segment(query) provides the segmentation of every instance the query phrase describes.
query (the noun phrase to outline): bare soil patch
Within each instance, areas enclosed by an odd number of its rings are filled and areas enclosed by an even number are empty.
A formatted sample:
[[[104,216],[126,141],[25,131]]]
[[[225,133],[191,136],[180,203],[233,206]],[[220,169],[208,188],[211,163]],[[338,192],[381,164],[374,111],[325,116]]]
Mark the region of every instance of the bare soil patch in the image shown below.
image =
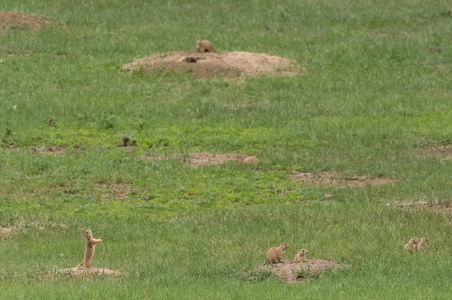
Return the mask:
[[[196,77],[211,77],[216,75],[229,77],[252,76],[256,76],[262,74],[269,74],[281,76],[293,76],[304,70],[293,61],[276,56],[272,56],[265,54],[245,52],[233,52],[221,51],[201,53],[194,50],[192,51],[177,51],[154,55],[149,57],[134,60],[132,63],[124,64],[122,70],[142,71],[146,75],[154,73],[171,71],[178,72],[189,73]]]
[[[368,185],[375,186],[386,184],[393,184],[396,182],[394,180],[386,178],[368,178],[364,176],[345,177],[337,173],[333,172],[324,172],[315,174],[311,173],[294,172],[290,175],[289,175],[294,182],[302,183],[306,183],[311,185],[338,186],[344,187],[347,186],[364,186]]]
[[[37,148],[33,146],[32,146],[28,148],[30,149],[29,150],[34,153],[47,154],[49,154],[58,155],[62,153],[64,149],[61,147],[56,146],[54,147],[45,147]]]
[[[180,154],[169,154],[154,156],[146,156],[149,158],[157,160],[161,160],[178,159],[182,161],[185,165],[196,168],[202,165],[215,165],[225,163],[230,161],[235,162],[242,163],[251,156],[240,154],[230,154],[226,153],[222,154],[202,153],[188,153],[184,154],[182,153]]]
[[[433,147],[429,149],[425,149],[420,153],[426,156],[433,156],[437,157],[448,158],[452,157],[452,145],[445,145],[441,146]]]
[[[107,183],[103,183],[98,185],[99,190],[98,193],[100,193],[102,198],[108,200],[119,200],[123,202],[127,201],[129,199],[129,195],[134,195],[141,194],[144,192],[139,190],[133,189],[131,185],[129,184]]]
[[[13,229],[13,227],[0,227],[0,235],[6,234],[4,235],[11,233]]]
[[[69,268],[53,271],[55,272],[48,272],[45,276],[46,278],[53,277],[58,277],[62,276],[67,278],[74,277],[90,278],[96,276],[118,276],[121,274],[117,271],[112,270],[105,268],[91,267],[87,269],[82,268],[78,268],[74,267],[76,268]]]
[[[30,29],[36,32],[41,30],[42,28],[51,24],[52,23],[51,19],[45,16],[40,16],[32,14],[26,15],[20,13],[12,12],[0,11],[0,31],[4,30],[7,27],[24,30],[25,29]]]
[[[15,145],[5,145],[0,148],[3,149],[5,151],[9,151],[20,150],[21,148]]]
[[[425,209],[433,211],[438,211],[443,212],[452,213],[452,203],[434,203],[423,201],[419,201],[417,202],[400,202],[395,204],[396,207],[415,209]]]
[[[25,147],[21,147],[14,145],[3,145],[5,146],[0,146],[0,150],[2,149],[5,151],[12,151],[26,149],[34,153],[43,154],[49,154],[60,155],[66,149],[76,150],[81,151],[85,150],[84,148],[79,146],[72,148],[65,148],[60,146],[40,147],[33,146]]]
[[[282,263],[278,263],[271,266],[265,266],[260,269],[270,269],[272,273],[280,278],[284,281],[290,284],[300,282],[304,280],[311,275],[317,275],[322,273],[330,269],[335,269],[344,267],[345,266],[331,261],[317,259],[309,259],[305,262],[298,263],[294,263],[290,260],[287,260]]]

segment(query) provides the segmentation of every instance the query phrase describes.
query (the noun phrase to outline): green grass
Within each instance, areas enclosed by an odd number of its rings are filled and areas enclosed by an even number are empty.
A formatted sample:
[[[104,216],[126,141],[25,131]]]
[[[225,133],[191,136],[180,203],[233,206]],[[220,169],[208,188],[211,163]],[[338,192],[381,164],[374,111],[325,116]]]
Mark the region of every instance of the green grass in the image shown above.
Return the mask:
[[[55,22],[40,32],[7,28],[0,32],[0,186],[0,226],[13,225],[18,229],[11,235],[0,235],[0,299],[59,299],[63,298],[134,299],[168,298],[173,299],[389,299],[427,298],[448,299],[450,294],[452,217],[446,213],[395,208],[398,201],[452,202],[452,158],[421,155],[426,148],[449,144],[444,139],[452,139],[452,19],[440,15],[451,8],[447,1],[281,1],[256,0],[252,1],[66,1],[4,0],[0,10],[47,15]],[[196,39],[210,39],[217,50],[258,52],[293,59],[306,68],[306,73],[290,78],[266,76],[243,80],[195,79],[186,74],[161,74],[146,76],[121,70],[121,65],[138,58],[169,51],[193,49]],[[250,275],[263,261],[266,249],[284,242],[290,245],[285,258],[292,258],[301,247],[309,250],[309,258],[328,259],[350,267],[309,278],[301,285],[287,285],[266,274]],[[85,228],[91,228],[95,237],[104,236],[105,241],[98,245],[92,265],[120,270],[121,278],[69,279],[41,279],[44,272],[75,266],[82,260]],[[386,177],[395,180],[395,185],[356,187],[330,187],[293,183],[289,176],[293,172],[337,172],[346,176]],[[190,152],[237,153],[257,156],[260,160],[258,167],[231,163],[192,169],[177,160],[157,161],[147,158],[153,155]],[[427,253],[403,254],[403,245],[413,236],[430,238]],[[34,153],[28,147],[63,147],[61,155]],[[131,136],[137,146],[130,151],[118,146],[123,136]],[[130,189],[122,202],[111,184]],[[57,127],[50,127],[44,122],[56,116]],[[441,47],[443,52],[431,53],[429,47]]]

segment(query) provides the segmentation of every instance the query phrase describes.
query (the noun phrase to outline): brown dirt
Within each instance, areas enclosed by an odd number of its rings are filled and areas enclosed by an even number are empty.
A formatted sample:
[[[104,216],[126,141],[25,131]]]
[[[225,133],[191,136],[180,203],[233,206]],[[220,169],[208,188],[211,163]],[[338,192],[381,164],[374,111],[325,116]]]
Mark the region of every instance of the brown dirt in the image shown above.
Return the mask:
[[[426,156],[433,156],[437,157],[448,158],[452,157],[452,145],[443,145],[445,146],[441,146],[433,147],[429,149],[425,149],[421,151],[421,155],[422,154]]]
[[[430,52],[442,52],[442,48],[440,47],[432,47],[428,50],[430,50]]]
[[[130,184],[107,183],[101,183],[103,184],[99,184],[99,194],[100,192],[102,198],[109,200],[121,200],[121,202],[124,202],[128,200],[128,195],[133,194],[142,194],[143,192],[138,190],[134,190]]]
[[[15,145],[5,145],[0,148],[3,149],[5,151],[9,151],[20,150],[21,148]]]
[[[170,154],[154,156],[145,156],[148,158],[159,160],[178,159],[182,161],[185,165],[196,168],[202,165],[215,165],[225,163],[230,161],[234,162],[243,163],[249,156],[241,154],[229,154],[227,153],[223,154],[201,153],[189,153],[185,154]]]
[[[75,267],[76,268],[69,268],[53,271],[55,272],[49,272],[44,276],[48,278],[51,277],[56,277],[63,276],[67,278],[74,277],[81,277],[88,278],[101,275],[114,276],[118,276],[121,274],[117,271],[116,271],[104,268],[92,267],[85,269],[81,268],[79,269]]]
[[[282,263],[278,263],[271,266],[266,265],[260,269],[270,269],[272,272],[274,274],[283,280],[290,284],[300,282],[306,279],[311,274],[315,274],[322,273],[329,269],[341,268],[345,266],[331,261],[316,259],[308,259],[308,261],[299,263],[294,263],[290,260],[286,260]],[[302,267],[304,270],[303,275],[299,274]]]
[[[13,228],[11,227],[0,227],[0,235],[4,234],[8,234],[12,232]]]
[[[58,155],[62,153],[64,149],[61,147],[45,147],[37,148],[33,146],[30,146],[29,149],[31,151],[34,153],[47,154],[49,154]]]
[[[364,186],[369,185],[374,186],[386,184],[393,184],[396,182],[394,180],[386,178],[367,178],[363,176],[345,177],[337,173],[333,172],[324,172],[316,174],[310,173],[293,172],[290,176],[294,182],[305,183],[318,186],[318,185],[331,186]]]
[[[40,16],[31,14],[29,15],[25,15],[20,13],[12,12],[0,11],[0,31],[4,30],[4,28],[9,27],[15,29],[30,29],[36,32],[41,30],[45,26],[50,25],[52,22],[50,18],[44,16]]]
[[[83,147],[79,146],[72,148],[65,148],[60,146],[40,147],[39,148],[35,146],[30,146],[29,145],[28,150],[34,153],[45,154],[52,154],[57,155],[62,154],[62,152],[66,149],[76,150],[83,151],[84,149]],[[25,147],[21,147],[14,145],[3,145],[5,146],[0,146],[0,150],[2,149],[5,151],[12,151],[24,149],[28,149]]]
[[[7,234],[20,232],[25,233],[28,229],[33,228],[35,228],[41,230],[47,230],[51,229],[52,230],[56,228],[67,229],[69,229],[67,225],[63,223],[59,224],[60,223],[53,223],[41,221],[39,222],[18,222],[15,226],[11,226],[9,225],[5,227],[0,227],[0,235],[4,234],[5,235]]]
[[[443,212],[452,213],[452,203],[432,203],[424,201],[419,201],[417,202],[401,202],[394,204],[397,207],[415,209],[425,209],[433,211],[438,211]]]
[[[232,52],[222,51],[201,53],[194,50],[192,51],[175,51],[134,60],[132,63],[122,65],[123,70],[141,71],[146,75],[152,73],[170,71],[190,73],[195,77],[211,77],[217,75],[229,77],[252,76],[256,76],[262,74],[271,74],[281,76],[293,76],[304,70],[293,61],[276,56],[272,56],[264,54],[245,52]]]

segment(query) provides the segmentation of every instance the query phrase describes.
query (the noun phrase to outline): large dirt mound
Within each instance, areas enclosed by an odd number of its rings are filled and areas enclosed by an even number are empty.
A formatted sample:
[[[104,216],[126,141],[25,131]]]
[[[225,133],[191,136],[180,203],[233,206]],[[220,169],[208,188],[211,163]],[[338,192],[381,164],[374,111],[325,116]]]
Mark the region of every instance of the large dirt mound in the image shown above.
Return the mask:
[[[301,70],[295,62],[276,56],[272,56],[264,54],[245,52],[234,52],[220,51],[202,53],[195,51],[176,51],[152,56],[135,60],[131,63],[126,64],[121,67],[125,70],[141,71],[145,74],[170,71],[190,73],[197,77],[209,77],[217,75],[230,77],[251,76],[256,76],[262,74],[273,74],[281,76],[294,76]]]
[[[288,283],[295,283],[300,282],[304,280],[310,276],[315,276],[324,272],[330,269],[334,269],[343,267],[345,266],[331,261],[317,259],[309,259],[305,262],[298,263],[294,263],[290,260],[287,260],[282,263],[278,263],[271,266],[265,266],[261,269],[270,269],[272,273],[279,277]]]
[[[31,15],[26,15],[14,12],[10,12],[0,11],[0,31],[9,26],[10,27],[16,29],[30,29],[34,31],[39,31],[45,26],[51,24],[51,19],[47,17],[43,16]]]

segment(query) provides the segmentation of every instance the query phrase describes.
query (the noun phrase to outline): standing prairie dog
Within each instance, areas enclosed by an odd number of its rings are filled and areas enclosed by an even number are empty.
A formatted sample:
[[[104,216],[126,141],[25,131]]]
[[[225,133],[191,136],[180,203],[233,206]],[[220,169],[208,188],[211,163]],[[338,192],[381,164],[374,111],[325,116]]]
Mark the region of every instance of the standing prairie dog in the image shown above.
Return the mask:
[[[296,255],[293,260],[292,262],[305,262],[307,261],[306,256],[308,253],[309,252],[305,249],[301,249]]]
[[[404,250],[407,251],[412,250],[416,250],[418,245],[419,241],[416,237],[412,237],[408,243],[406,245],[405,243]]]
[[[211,42],[207,40],[197,40],[196,45],[197,43],[197,51],[200,52],[204,53],[206,51],[210,52],[214,52],[213,46]]]
[[[426,250],[426,242],[430,241],[429,240],[427,237],[423,237],[417,247],[417,250],[422,251]]]
[[[262,267],[266,264],[272,265],[275,261],[283,262],[283,253],[289,246],[288,244],[284,243],[277,247],[272,247],[267,251],[266,256],[266,262],[265,262],[260,266]]]
[[[99,239],[95,239],[92,237],[92,233],[90,229],[87,229],[85,233],[86,241],[86,247],[85,249],[84,260],[76,267],[79,268],[84,264],[84,268],[89,268],[91,264],[91,260],[94,254],[96,244],[103,241],[103,236]]]

